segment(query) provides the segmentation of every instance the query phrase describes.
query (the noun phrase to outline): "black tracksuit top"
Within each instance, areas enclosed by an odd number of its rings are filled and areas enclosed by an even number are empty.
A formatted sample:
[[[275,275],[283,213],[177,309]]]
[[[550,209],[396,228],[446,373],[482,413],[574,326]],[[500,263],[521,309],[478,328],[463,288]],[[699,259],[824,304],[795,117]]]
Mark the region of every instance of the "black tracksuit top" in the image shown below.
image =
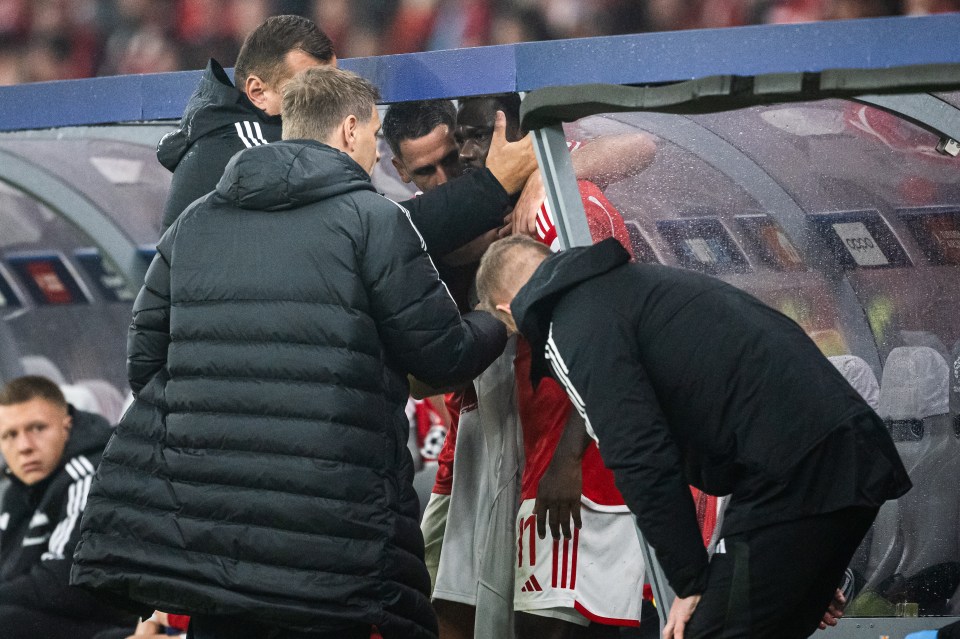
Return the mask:
[[[11,484],[4,494],[0,522],[0,604],[37,611],[44,618],[48,615],[63,618],[66,624],[70,618],[87,621],[104,621],[104,628],[113,628],[123,623],[132,624],[136,621],[133,616],[104,605],[88,593],[68,585],[73,552],[80,535],[80,518],[94,472],[112,430],[106,420],[98,415],[71,408],[72,428],[60,465],[45,479],[28,487],[10,473]]]
[[[597,438],[601,455],[649,543],[653,546],[673,589],[680,597],[703,591],[707,561],[687,483],[715,495],[733,495],[724,520],[724,535],[851,506],[877,506],[906,492],[911,484],[882,422],[795,322],[741,290],[704,275],[665,266],[628,263],[629,255],[614,239],[590,247],[573,249],[547,258],[510,305],[520,330],[532,344],[534,383],[547,373],[563,384]]]

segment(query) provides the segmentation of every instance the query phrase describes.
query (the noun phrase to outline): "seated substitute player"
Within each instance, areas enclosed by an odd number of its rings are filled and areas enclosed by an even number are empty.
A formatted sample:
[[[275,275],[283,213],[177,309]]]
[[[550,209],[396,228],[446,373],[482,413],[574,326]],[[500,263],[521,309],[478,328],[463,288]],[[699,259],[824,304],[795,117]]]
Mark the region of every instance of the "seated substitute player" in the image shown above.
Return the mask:
[[[796,323],[742,291],[711,277],[660,265],[630,264],[628,253],[613,240],[552,255],[541,244],[515,236],[492,245],[478,271],[478,292],[484,305],[497,309],[510,330],[519,330],[532,344],[531,378],[535,384],[548,374],[563,385],[599,448],[676,594],[664,633],[664,639],[727,636],[806,638],[817,629],[851,558],[882,503],[906,493],[911,484],[883,423]],[[715,495],[731,494],[716,552],[708,563],[687,483]],[[604,326],[604,330],[584,331],[583,326]]]
[[[93,475],[111,431],[108,421],[98,415],[77,410],[68,404],[57,385],[43,376],[25,376],[10,381],[0,392],[0,450],[6,463],[10,484],[4,495],[0,517],[0,633],[6,639],[47,638],[85,639],[107,630],[133,626],[134,616],[106,606],[89,594],[68,584],[73,552],[79,537],[79,522]]]

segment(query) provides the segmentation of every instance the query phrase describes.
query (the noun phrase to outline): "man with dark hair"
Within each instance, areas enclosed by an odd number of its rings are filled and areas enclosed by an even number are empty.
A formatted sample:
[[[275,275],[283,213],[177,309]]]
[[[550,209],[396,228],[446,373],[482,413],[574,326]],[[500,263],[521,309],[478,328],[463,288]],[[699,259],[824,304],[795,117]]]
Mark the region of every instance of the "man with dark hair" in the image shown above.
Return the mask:
[[[407,373],[432,384],[464,383],[482,371],[504,348],[506,332],[489,313],[459,314],[405,210],[374,191],[369,175],[377,160],[378,90],[356,75],[330,67],[316,67],[295,76],[284,91],[284,141],[243,151],[232,159],[216,191],[187,210],[163,236],[135,306],[128,344],[128,373],[136,399],[120,423],[92,487],[72,577],[75,583],[167,613],[191,613],[194,638],[240,637],[367,638],[374,624],[385,638],[430,639],[438,634],[430,602],[404,410],[409,391]]]
[[[283,15],[269,18],[250,34],[243,43],[237,58],[234,73],[235,82],[252,103],[268,115],[275,116],[281,113],[282,85],[294,74],[304,68],[321,65],[338,66],[331,39],[309,19],[293,15]]]
[[[168,228],[189,204],[215,188],[229,159],[240,150],[277,141],[281,138],[281,96],[284,84],[300,70],[314,66],[336,66],[337,62],[328,38],[311,20],[298,16],[275,16],[268,19],[247,37],[238,58],[235,72],[237,83],[235,88],[217,61],[211,60],[200,84],[189,101],[178,129],[163,138],[158,146],[158,160],[175,174],[163,215],[162,230]],[[487,170],[454,182],[424,197],[417,197],[401,203],[409,212],[432,255],[446,254],[485,232],[500,226],[510,205],[509,194],[519,192],[536,166],[531,140],[527,139],[515,144],[497,143],[494,147]]]
[[[505,134],[508,140],[519,140],[521,136],[519,117],[521,100],[518,94],[510,93],[478,98],[472,98],[461,101],[458,111],[457,126],[455,136],[460,149],[460,158],[467,171],[481,170],[486,164],[491,144],[494,122],[493,115],[498,111],[504,112],[507,122]]]
[[[83,510],[92,476],[111,431],[108,423],[100,416],[80,411],[69,405],[55,383],[43,377],[28,376],[13,379],[0,392],[0,450],[6,463],[10,485],[4,494],[0,516],[0,628],[5,639],[48,638],[88,638],[102,631],[133,625],[133,616],[105,606],[87,593],[69,586],[69,573],[74,549],[79,537],[79,517]]]
[[[532,344],[531,382],[550,376],[563,385],[600,452],[676,594],[663,635],[664,639],[730,636],[807,638],[825,618],[825,611],[839,603],[837,591],[847,565],[883,503],[907,493],[911,483],[883,422],[794,321],[719,279],[662,265],[629,263],[629,254],[613,240],[552,255],[536,243],[517,235],[494,244],[484,256],[476,279],[482,307],[496,309],[510,330],[517,330]],[[712,495],[731,495],[714,556],[707,560],[688,483]]]
[[[284,84],[299,71],[312,66],[323,65],[336,66],[337,61],[330,39],[313,21],[299,16],[285,15],[268,18],[246,38],[236,61],[234,86],[217,60],[210,60],[199,85],[188,103],[178,129],[166,135],[158,145],[158,160],[174,173],[162,220],[162,229],[169,227],[190,203],[214,189],[229,159],[240,150],[278,140],[281,135],[281,93]]]
[[[383,122],[383,134],[394,155],[392,162],[404,183],[413,182],[420,191],[425,193],[462,174],[459,158],[459,150],[454,138],[454,131],[456,124],[456,108],[450,100],[429,100],[394,104],[388,109]]]

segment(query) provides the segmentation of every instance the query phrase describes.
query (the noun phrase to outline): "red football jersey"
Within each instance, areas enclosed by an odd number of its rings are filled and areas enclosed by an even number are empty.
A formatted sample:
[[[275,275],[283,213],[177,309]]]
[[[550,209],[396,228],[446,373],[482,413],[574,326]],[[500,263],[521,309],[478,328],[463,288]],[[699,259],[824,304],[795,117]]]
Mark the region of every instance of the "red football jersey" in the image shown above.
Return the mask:
[[[535,392],[530,381],[531,350],[527,341],[519,337],[515,362],[515,376],[517,387],[518,408],[523,432],[525,463],[522,481],[521,500],[536,498],[538,485],[552,457],[570,412],[573,408],[563,388],[551,378],[543,378]],[[612,473],[603,464],[595,442],[591,442],[582,460],[583,485],[583,496],[599,505],[608,506],[624,506],[623,498],[615,487]]]
[[[613,236],[633,255],[630,237],[621,215],[595,184],[587,180],[578,180],[578,186],[591,235],[594,243]],[[545,199],[537,216],[537,238],[556,252],[560,249],[554,217]]]
[[[437,457],[438,469],[432,493],[443,495],[450,495],[452,491],[454,459],[459,420],[461,410],[475,408],[477,401],[472,383],[462,391],[446,394],[445,403],[451,418],[451,422],[440,452]]]
[[[538,485],[552,457],[572,407],[564,390],[554,379],[544,378],[534,392],[530,379],[531,351],[528,343],[520,337],[515,358],[515,374],[518,396],[518,407],[523,431],[525,459],[521,499],[535,499]],[[579,179],[578,184],[593,242],[597,242],[613,236],[633,255],[628,232],[620,214],[594,183]],[[609,506],[624,506],[624,501],[614,484],[612,473],[604,466],[595,442],[591,442],[582,459],[583,495],[598,505]],[[559,247],[554,219],[545,201],[537,218],[538,239],[556,251]]]

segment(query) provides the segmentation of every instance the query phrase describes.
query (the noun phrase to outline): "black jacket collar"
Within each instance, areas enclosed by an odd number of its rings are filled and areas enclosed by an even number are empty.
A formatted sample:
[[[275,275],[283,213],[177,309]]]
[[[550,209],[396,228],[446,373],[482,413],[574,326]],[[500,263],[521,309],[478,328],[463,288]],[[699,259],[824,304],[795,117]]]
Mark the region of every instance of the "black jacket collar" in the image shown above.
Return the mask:
[[[265,125],[265,130],[277,132],[275,138],[279,139],[281,117],[268,115],[252,103],[243,91],[234,86],[226,72],[218,62],[211,58],[202,76],[200,83],[188,102],[178,129],[164,136],[158,145],[157,157],[162,165],[173,171],[194,142],[215,130],[245,120],[256,120]],[[268,135],[268,141],[275,141],[272,135]]]
[[[544,358],[543,345],[546,341],[554,307],[566,291],[582,282],[598,276],[624,264],[630,260],[629,254],[616,238],[609,238],[591,247],[576,247],[548,257],[537,269],[529,281],[518,293],[511,304],[511,311],[520,332],[531,344],[533,355],[531,379],[535,387],[547,373],[547,365]]]
[[[323,143],[312,140],[285,140],[244,150],[230,160],[217,187],[217,197],[240,209],[263,211],[288,210],[358,190],[375,190],[366,171],[347,154]]]

